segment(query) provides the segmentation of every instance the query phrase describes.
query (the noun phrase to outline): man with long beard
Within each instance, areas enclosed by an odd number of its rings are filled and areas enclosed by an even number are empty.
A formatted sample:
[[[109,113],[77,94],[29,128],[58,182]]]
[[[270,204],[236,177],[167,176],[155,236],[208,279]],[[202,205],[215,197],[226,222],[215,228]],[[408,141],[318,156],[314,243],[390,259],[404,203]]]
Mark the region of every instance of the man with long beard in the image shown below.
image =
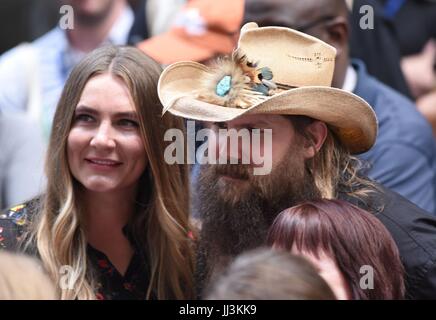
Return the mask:
[[[255,248],[262,244],[268,229],[277,214],[284,209],[303,200],[320,197],[320,193],[314,184],[313,177],[304,170],[304,159],[301,151],[297,150],[298,142],[292,141],[302,138],[295,135],[284,145],[283,156],[278,162],[274,164],[269,175],[254,175],[252,165],[219,164],[203,165],[199,174],[199,178],[194,187],[193,202],[193,207],[202,222],[202,244],[214,249],[216,256],[234,256],[248,249]],[[254,115],[243,117],[243,124],[240,119],[233,121],[229,124],[238,126],[249,122],[254,124],[262,117]],[[286,119],[279,116],[269,116],[273,119],[268,119],[273,126],[276,122],[291,123],[296,121],[291,118]],[[217,126],[213,125],[211,129],[215,131]],[[275,148],[275,153],[280,152]]]
[[[331,87],[334,65],[335,49],[320,40],[290,29],[277,27],[260,28],[254,23],[248,23],[242,28],[238,48],[232,56],[209,68],[197,63],[182,62],[171,65],[162,74],[159,83],[159,94],[164,110],[185,118],[204,121],[209,129],[207,157],[222,159],[224,154],[228,163],[236,158],[237,164],[212,163],[194,168],[193,206],[194,216],[201,221],[197,270],[199,292],[237,255],[247,250],[263,245],[270,225],[279,212],[302,201],[317,198],[340,198],[348,200],[375,214],[391,233],[398,247],[407,275],[407,298],[430,298],[436,295],[436,221],[425,212],[397,194],[364,177],[359,177],[360,162],[352,155],[367,151],[375,142],[377,134],[377,120],[370,106],[362,99],[351,93]],[[237,153],[228,152],[232,147],[227,144],[228,139],[220,133],[227,128],[230,136],[243,129],[260,136],[257,144],[249,140],[250,162],[244,163],[245,150],[242,144],[238,144]],[[253,161],[255,151],[271,160],[271,172],[267,175],[255,175],[255,169],[261,165]],[[271,140],[267,140],[267,130],[271,130]],[[269,157],[266,150],[271,150]]]

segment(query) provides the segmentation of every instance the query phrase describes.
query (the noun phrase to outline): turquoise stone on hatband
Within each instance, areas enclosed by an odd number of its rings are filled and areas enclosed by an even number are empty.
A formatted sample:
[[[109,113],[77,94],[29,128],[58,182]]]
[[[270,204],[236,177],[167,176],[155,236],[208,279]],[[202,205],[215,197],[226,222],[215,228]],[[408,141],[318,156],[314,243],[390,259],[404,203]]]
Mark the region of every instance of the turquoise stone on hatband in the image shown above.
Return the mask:
[[[223,97],[228,94],[231,88],[231,80],[232,80],[231,76],[227,75],[226,75],[219,81],[216,87],[216,94],[219,96]]]

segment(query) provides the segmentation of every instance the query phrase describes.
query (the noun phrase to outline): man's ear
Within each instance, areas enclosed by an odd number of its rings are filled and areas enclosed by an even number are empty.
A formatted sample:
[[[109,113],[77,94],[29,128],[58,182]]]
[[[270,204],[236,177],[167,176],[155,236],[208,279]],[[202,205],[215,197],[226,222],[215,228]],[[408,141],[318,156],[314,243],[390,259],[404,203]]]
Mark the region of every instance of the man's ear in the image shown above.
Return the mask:
[[[328,129],[326,124],[321,121],[315,120],[305,128],[306,134],[309,139],[305,139],[304,148],[303,147],[305,159],[309,159],[312,158],[318,153],[322,146],[326,138],[328,133]]]
[[[346,18],[341,16],[337,16],[332,21],[328,22],[326,26],[328,40],[327,38],[325,41],[335,47],[337,51],[337,55],[341,54],[343,49],[348,46],[349,34],[349,27],[348,22]]]

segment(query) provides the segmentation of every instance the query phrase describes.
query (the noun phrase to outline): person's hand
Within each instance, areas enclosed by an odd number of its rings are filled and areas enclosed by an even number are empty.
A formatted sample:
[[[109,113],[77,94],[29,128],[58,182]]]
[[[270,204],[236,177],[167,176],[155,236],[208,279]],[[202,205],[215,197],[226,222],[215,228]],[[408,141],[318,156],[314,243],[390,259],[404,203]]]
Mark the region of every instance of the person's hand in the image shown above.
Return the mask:
[[[402,70],[411,91],[415,98],[417,98],[429,92],[435,87],[436,81],[436,77],[434,71],[434,66],[436,59],[436,44],[434,40],[429,40],[423,49],[419,54],[403,57],[401,63]]]

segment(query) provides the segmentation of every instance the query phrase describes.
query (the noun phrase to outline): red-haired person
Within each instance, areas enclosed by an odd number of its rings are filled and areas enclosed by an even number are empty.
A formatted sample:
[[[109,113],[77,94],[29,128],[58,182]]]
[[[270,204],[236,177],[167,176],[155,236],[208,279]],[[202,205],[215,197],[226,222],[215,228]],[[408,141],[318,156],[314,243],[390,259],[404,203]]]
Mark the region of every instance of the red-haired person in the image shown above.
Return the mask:
[[[309,201],[282,211],[277,217],[269,230],[268,239],[268,244],[274,247],[287,250],[294,254],[301,255],[313,263],[319,273],[330,286],[338,299],[403,299],[405,290],[403,266],[400,259],[398,249],[390,234],[379,220],[368,212],[342,200],[323,200]]]

